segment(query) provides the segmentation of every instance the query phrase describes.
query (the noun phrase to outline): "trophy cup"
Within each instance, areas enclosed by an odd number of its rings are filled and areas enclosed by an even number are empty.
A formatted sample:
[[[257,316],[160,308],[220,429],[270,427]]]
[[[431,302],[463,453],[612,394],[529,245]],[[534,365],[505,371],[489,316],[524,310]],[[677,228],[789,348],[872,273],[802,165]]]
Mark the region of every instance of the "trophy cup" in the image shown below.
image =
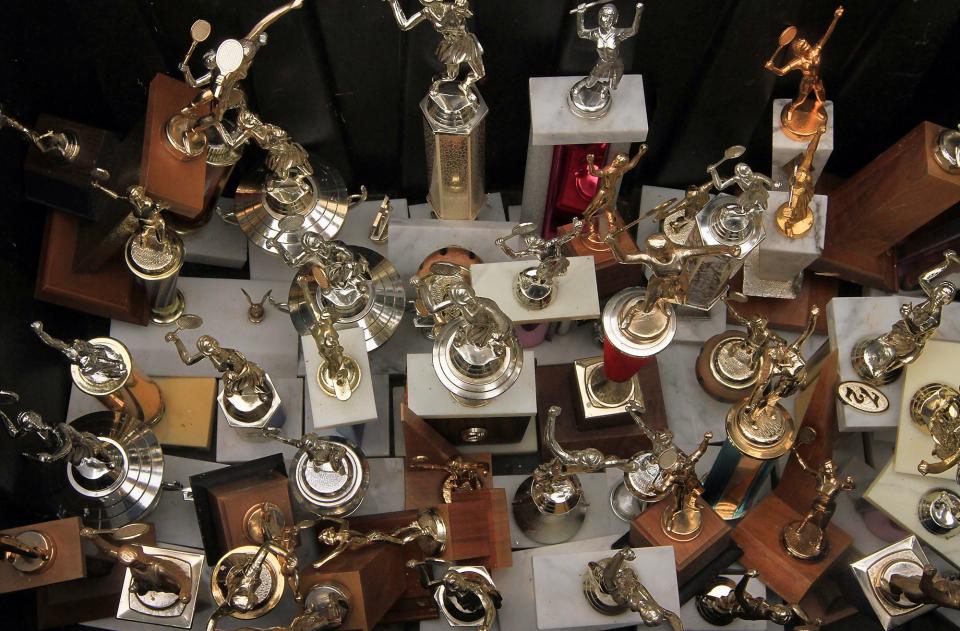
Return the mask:
[[[835,10],[833,20],[820,40],[812,45],[808,40],[797,36],[797,29],[794,25],[787,27],[780,36],[777,48],[766,63],[765,68],[778,76],[783,76],[796,69],[802,74],[798,96],[781,111],[781,125],[785,135],[794,140],[805,140],[817,133],[818,128],[826,124],[827,115],[824,109],[825,101],[825,91],[820,75],[821,54],[823,47],[832,34],[844,10],[842,6]],[[793,58],[781,66],[775,65],[774,60],[781,51],[788,46]]]
[[[583,575],[583,594],[592,608],[603,615],[616,616],[628,611],[633,611],[639,613],[645,626],[655,627],[665,623],[674,631],[683,631],[683,625],[678,615],[661,607],[640,580],[634,569],[625,563],[635,559],[635,553],[630,547],[620,549],[614,556],[589,563]]]
[[[163,472],[163,455],[156,437],[148,427],[138,420],[116,412],[96,412],[79,417],[69,424],[63,422],[51,428],[35,411],[22,411],[13,420],[0,410],[0,418],[12,438],[31,436],[36,442],[24,456],[45,463],[65,462],[66,487],[55,498],[67,513],[79,515],[85,524],[93,528],[114,528],[126,525],[147,515],[159,501]],[[6,404],[18,402],[17,394],[0,391],[0,403]]]
[[[406,17],[398,0],[386,0],[401,30],[410,30],[423,22],[429,23],[443,37],[436,50],[437,59],[444,67],[444,73],[434,78],[427,96],[419,103],[423,115],[429,187],[428,200],[439,219],[475,219],[485,202],[484,181],[484,153],[485,121],[488,111],[487,105],[473,85],[486,75],[482,58],[483,50],[476,36],[467,30],[466,21],[473,16],[468,0],[448,0],[425,2],[419,12]],[[460,70],[464,63],[470,69],[464,78],[460,80]]]
[[[932,463],[922,459],[917,468],[922,475],[945,473],[960,462],[960,391],[941,383],[930,383],[918,389],[911,398],[909,406],[911,420],[923,431],[932,437],[934,445],[932,453],[940,460]]]
[[[124,258],[130,271],[143,283],[150,308],[152,321],[159,324],[169,324],[181,316],[185,306],[183,293],[177,289],[177,279],[184,260],[184,246],[181,238],[174,230],[168,230],[162,213],[167,207],[146,195],[144,187],[139,185],[130,186],[124,194],[118,193],[100,183],[109,179],[110,173],[102,169],[95,169],[91,185],[113,199],[128,201],[133,207],[132,214],[139,225],[138,231],[127,240],[124,250]]]
[[[331,549],[323,552],[321,557],[313,564],[313,569],[318,569],[350,549],[360,548],[380,542],[401,546],[416,542],[427,554],[439,554],[446,548],[449,527],[442,517],[434,508],[419,510],[414,521],[389,533],[376,530],[366,533],[351,530],[348,520],[337,517],[328,516],[323,519],[336,525],[320,530],[318,537],[320,544]]]
[[[517,380],[523,367],[523,353],[515,333],[513,323],[491,299],[477,296],[469,285],[461,283],[448,287],[451,301],[460,310],[460,317],[445,326],[433,343],[433,365],[438,378],[458,403],[468,407],[482,406],[509,389]]]
[[[202,335],[196,341],[197,353],[191,354],[179,336],[180,331],[196,329],[203,325],[200,316],[187,314],[176,320],[177,329],[164,335],[165,341],[174,343],[180,358],[184,364],[191,366],[206,358],[222,376],[217,400],[229,426],[244,436],[252,438],[260,437],[262,428],[281,428],[285,420],[285,415],[279,395],[270,378],[259,365],[247,359],[238,350],[222,347],[213,336]]]
[[[355,512],[364,499],[370,481],[368,463],[362,451],[352,441],[336,436],[322,436],[312,433],[306,434],[299,439],[288,439],[273,428],[263,430],[264,436],[298,448],[291,466],[293,496],[300,505],[310,512],[322,515],[347,516]]]
[[[518,274],[514,284],[514,294],[520,304],[530,310],[540,310],[549,305],[555,297],[557,291],[557,277],[564,275],[569,267],[569,263],[562,250],[563,246],[580,235],[583,225],[582,220],[574,219],[573,230],[549,240],[544,239],[537,234],[537,226],[532,223],[521,223],[516,225],[509,235],[497,239],[496,244],[509,256],[514,259],[534,255],[539,261],[539,265],[525,269]],[[513,237],[519,237],[523,245],[522,250],[516,250],[506,242]]]
[[[821,619],[811,620],[799,605],[772,603],[765,598],[753,596],[746,591],[748,582],[760,574],[755,570],[748,570],[738,582],[734,583],[731,579],[724,577],[717,577],[696,599],[697,611],[704,620],[713,625],[722,626],[730,624],[735,620],[767,620],[779,625],[799,631],[819,631]]]
[[[336,326],[341,329],[356,325],[363,331],[368,351],[373,351],[383,344],[395,333],[403,316],[405,293],[402,282],[393,264],[375,251],[358,246],[347,246],[341,242],[324,240],[317,232],[306,231],[300,234],[301,248],[295,255],[282,246],[277,236],[270,242],[279,249],[282,258],[289,266],[298,268],[290,289],[287,304],[294,325],[300,335],[309,335],[318,325],[316,314],[330,310],[337,316]],[[281,229],[284,234],[300,221],[298,217],[283,219]]]
[[[31,328],[44,344],[62,353],[71,363],[70,373],[75,386],[83,392],[97,398],[106,408],[139,420],[148,426],[153,426],[164,416],[164,404],[158,385],[142,372],[133,361],[126,346],[114,338],[94,338],[88,341],[76,339],[69,343],[51,336],[44,331],[42,322],[36,321],[31,324]]]
[[[899,378],[903,366],[914,362],[921,354],[927,341],[932,337],[940,325],[943,307],[951,302],[956,294],[957,289],[954,283],[944,280],[935,283],[936,279],[953,267],[960,267],[960,259],[954,251],[947,250],[941,263],[926,271],[919,277],[919,284],[926,297],[921,303],[901,305],[901,319],[893,324],[890,332],[875,338],[865,338],[854,345],[850,356],[854,369],[863,380],[873,385],[880,386],[891,383]]]
[[[423,561],[410,560],[405,564],[409,568],[417,570],[422,588],[432,591],[434,600],[440,612],[451,627],[476,627],[478,631],[491,631],[502,603],[502,596],[497,590],[489,571],[481,566],[466,566],[450,565],[444,572],[440,579],[434,580],[431,571],[433,565],[441,565],[445,563],[438,559],[428,558]]]

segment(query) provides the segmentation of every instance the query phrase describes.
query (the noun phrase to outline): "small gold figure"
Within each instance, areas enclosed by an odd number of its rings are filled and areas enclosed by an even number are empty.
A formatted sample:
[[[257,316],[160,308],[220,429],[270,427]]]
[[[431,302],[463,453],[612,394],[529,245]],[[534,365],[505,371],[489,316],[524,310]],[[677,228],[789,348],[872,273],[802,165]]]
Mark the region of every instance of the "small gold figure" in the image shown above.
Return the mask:
[[[369,233],[370,240],[375,243],[386,243],[388,239],[389,222],[393,209],[389,196],[385,196],[373,220]]]
[[[339,318],[336,312],[328,308],[325,301],[323,310],[319,308],[314,300],[307,298],[305,303],[312,314],[313,325],[310,330],[322,359],[317,371],[317,382],[323,392],[342,401],[348,401],[357,388],[362,377],[360,367],[356,360],[345,354],[335,325]],[[297,279],[303,296],[310,297],[309,278],[300,274]]]
[[[620,181],[627,172],[635,168],[647,150],[647,144],[641,144],[637,153],[632,159],[626,154],[617,154],[608,166],[599,168],[594,164],[595,156],[589,153],[586,157],[588,175],[599,178],[596,194],[582,214],[582,218],[586,225],[587,235],[578,237],[584,245],[593,251],[603,251],[609,248],[601,235],[601,223],[605,217],[608,234],[618,231],[620,227],[619,220],[616,214],[616,207]]]
[[[406,562],[407,567],[418,571],[420,582],[424,588],[433,591],[435,600],[442,613],[451,625],[464,626],[464,623],[477,626],[477,631],[490,631],[496,619],[497,611],[502,606],[502,596],[493,583],[486,569],[478,566],[450,566],[439,580],[433,580],[429,563],[444,563],[439,559],[428,558],[423,561],[410,560]]]
[[[18,132],[44,154],[54,154],[60,160],[67,163],[71,162],[76,158],[80,151],[79,141],[75,134],[69,131],[63,132],[56,132],[49,130],[41,133],[23,125],[17,120],[7,115],[0,108],[0,129],[7,126]]]
[[[427,318],[432,318],[433,324],[428,337],[435,339],[446,324],[460,318],[460,308],[453,303],[451,291],[455,287],[470,283],[470,273],[467,268],[457,264],[444,261],[439,261],[432,264],[427,275],[411,277],[410,283],[416,292],[417,298],[414,303],[418,315],[428,322]]]
[[[795,165],[790,181],[790,199],[777,209],[775,218],[778,229],[784,236],[793,239],[801,238],[813,227],[815,219],[814,212],[810,205],[814,196],[814,180],[811,172],[813,160],[821,138],[826,130],[826,126],[820,126],[807,148],[801,161]]]
[[[778,625],[789,627],[795,631],[818,631],[822,623],[821,618],[811,620],[799,605],[772,603],[765,598],[753,596],[746,591],[748,582],[759,575],[757,570],[747,570],[736,585],[730,578],[719,577],[701,594],[697,596],[697,610],[705,621],[717,626],[726,626],[736,619],[747,620],[768,620]]]
[[[127,188],[126,193],[119,193],[104,186],[102,182],[110,178],[109,172],[103,169],[95,169],[90,183],[92,187],[99,190],[113,199],[118,200],[128,201],[133,208],[132,213],[139,223],[139,232],[135,237],[138,241],[140,247],[154,251],[161,255],[170,256],[180,239],[175,233],[167,231],[165,221],[162,216],[162,212],[168,209],[166,205],[153,199],[146,194],[146,189],[140,185],[133,185]]]
[[[661,230],[675,245],[684,245],[695,223],[696,216],[706,205],[710,200],[710,193],[715,183],[711,180],[703,184],[690,186],[685,190],[684,198],[679,200],[671,199],[664,203],[659,204],[646,213],[644,217],[652,217],[661,224]]]
[[[164,337],[165,341],[174,343],[184,364],[191,366],[207,358],[216,370],[222,373],[221,380],[226,397],[256,397],[263,403],[270,403],[273,392],[267,380],[266,374],[258,364],[245,358],[242,353],[234,349],[221,347],[218,341],[210,335],[201,335],[196,342],[198,352],[191,355],[178,335],[179,329],[166,333]]]
[[[539,234],[535,224],[526,222],[515,225],[510,234],[496,239],[496,244],[506,254],[514,259],[533,255],[540,261],[538,266],[525,269],[518,274],[514,284],[514,293],[519,303],[530,309],[543,309],[551,303],[557,292],[557,278],[564,275],[569,267],[569,261],[563,253],[563,246],[580,235],[584,224],[580,218],[574,218],[572,230],[551,239],[544,239]],[[523,245],[522,250],[516,250],[507,242],[514,237],[519,237]]]
[[[931,383],[920,388],[912,397],[910,403],[910,418],[925,432],[932,436],[934,443],[932,454],[940,460],[933,463],[924,460],[919,463],[918,470],[922,475],[942,473],[957,465],[960,460],[960,391],[941,383]]]
[[[800,71],[802,76],[797,97],[781,111],[781,125],[785,135],[794,140],[801,141],[814,134],[819,127],[826,124],[827,116],[824,110],[825,98],[824,86],[820,77],[821,54],[823,47],[832,34],[845,9],[841,6],[835,10],[833,20],[819,42],[812,46],[806,39],[797,36],[796,26],[791,26],[784,30],[779,39],[779,45],[766,63],[765,68],[779,76],[783,76],[794,70]],[[774,59],[788,45],[794,58],[781,67],[775,66]],[[814,99],[812,106],[806,106],[812,92]]]
[[[258,324],[263,321],[265,314],[264,304],[270,297],[272,293],[272,289],[267,291],[258,302],[254,302],[251,297],[245,289],[241,288],[241,289],[249,304],[248,312],[247,315],[248,321],[254,324]]]
[[[928,565],[924,565],[922,574],[918,576],[907,576],[895,574],[890,578],[889,583],[886,587],[896,600],[903,596],[916,605],[927,604],[946,607],[952,609],[960,609],[960,580],[941,577],[935,567]]]
[[[334,547],[313,564],[314,569],[318,569],[350,548],[356,548],[380,542],[402,545],[425,539],[432,540],[435,552],[443,552],[447,538],[447,526],[442,517],[433,509],[425,509],[420,511],[415,521],[390,533],[375,531],[363,533],[350,529],[348,520],[331,516],[323,517],[327,521],[334,522],[335,526],[325,528],[317,535],[320,544]]]
[[[455,456],[445,463],[441,465],[430,463],[428,457],[420,455],[413,458],[409,466],[410,470],[422,470],[443,471],[447,473],[442,485],[442,498],[445,503],[452,503],[454,492],[478,490],[483,488],[483,477],[489,474],[489,468],[486,463],[465,461],[461,456]]]
[[[630,548],[622,548],[614,556],[595,562],[589,562],[588,567],[583,576],[583,589],[585,597],[593,608],[604,615],[615,616],[630,610],[639,613],[645,626],[654,627],[666,622],[673,631],[683,631],[683,625],[678,615],[661,607],[642,583],[633,568],[623,562],[635,560],[635,552]]]
[[[934,284],[936,278],[946,273],[951,267],[960,266],[960,257],[952,250],[947,250],[941,263],[923,273],[919,278],[919,283],[927,299],[919,303],[908,303],[900,307],[901,319],[894,323],[890,332],[876,338],[868,338],[857,343],[852,350],[851,357],[855,370],[860,377],[872,385],[884,385],[897,379],[903,366],[914,362],[920,355],[927,341],[937,330],[940,325],[943,307],[951,302],[956,294],[957,288],[954,283],[944,280]]]
[[[346,450],[339,444],[314,433],[308,433],[297,439],[289,438],[280,433],[278,428],[265,428],[261,433],[266,437],[297,448],[297,454],[306,453],[310,459],[311,465],[315,471],[320,472],[324,465],[329,465],[333,471],[339,475],[346,475],[345,461],[346,457]]]
[[[712,432],[706,432],[696,450],[688,455],[678,447],[674,446],[676,461],[673,466],[664,470],[664,474],[657,484],[657,490],[668,489],[672,492],[673,499],[670,506],[664,508],[661,519],[662,530],[669,537],[677,541],[688,541],[696,538],[702,527],[702,513],[699,503],[699,499],[704,490],[695,469],[696,465],[706,452],[709,442],[713,436]]]
[[[826,530],[836,508],[836,497],[841,492],[856,489],[855,481],[850,475],[841,479],[834,463],[831,459],[827,459],[816,469],[809,466],[794,448],[793,453],[797,461],[805,472],[816,477],[816,488],[817,496],[814,500],[813,505],[802,521],[789,523],[782,531],[782,541],[788,553],[796,558],[810,560],[821,558],[828,550],[828,540],[826,536]]]
[[[729,387],[741,386],[745,389],[756,380],[764,350],[769,345],[786,345],[786,341],[768,328],[768,318],[762,315],[744,317],[734,308],[728,295],[723,298],[731,319],[746,328],[744,334],[726,338],[714,349],[710,367],[713,374],[725,385]]]

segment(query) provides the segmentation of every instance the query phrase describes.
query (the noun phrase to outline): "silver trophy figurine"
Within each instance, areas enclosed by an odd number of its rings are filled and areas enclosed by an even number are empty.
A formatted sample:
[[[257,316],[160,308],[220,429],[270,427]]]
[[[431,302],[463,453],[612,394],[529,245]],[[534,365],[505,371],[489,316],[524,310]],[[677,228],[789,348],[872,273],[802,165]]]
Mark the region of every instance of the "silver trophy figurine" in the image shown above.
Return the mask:
[[[538,235],[536,225],[532,223],[521,223],[516,225],[509,235],[497,239],[496,244],[511,258],[533,256],[539,259],[539,265],[525,269],[517,275],[514,285],[514,295],[521,304],[531,310],[543,309],[554,301],[557,291],[557,278],[564,275],[569,267],[569,261],[561,250],[565,244],[579,236],[584,224],[578,217],[573,223],[574,229],[551,239],[545,239]],[[523,247],[519,251],[509,245],[508,240],[519,236]]]
[[[614,556],[589,563],[583,575],[583,591],[585,597],[593,609],[604,615],[613,616],[619,615],[629,610],[639,613],[645,626],[655,627],[665,623],[674,631],[683,631],[683,625],[678,615],[661,607],[640,580],[635,570],[626,563],[635,559],[635,554],[631,548],[622,548]]]

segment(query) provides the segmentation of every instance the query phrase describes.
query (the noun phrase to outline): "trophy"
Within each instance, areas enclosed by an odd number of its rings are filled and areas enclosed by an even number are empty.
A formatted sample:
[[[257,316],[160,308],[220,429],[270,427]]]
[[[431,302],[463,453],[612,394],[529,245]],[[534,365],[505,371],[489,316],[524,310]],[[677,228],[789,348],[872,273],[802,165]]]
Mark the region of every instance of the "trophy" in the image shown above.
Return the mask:
[[[258,324],[262,322],[265,317],[266,313],[264,306],[265,302],[271,297],[272,289],[266,292],[259,301],[254,301],[247,291],[241,287],[241,290],[245,297],[248,303],[247,319],[252,324]]]
[[[941,263],[926,271],[919,277],[919,284],[927,299],[921,302],[901,305],[901,319],[894,323],[890,332],[875,338],[866,338],[855,344],[851,352],[851,360],[857,373],[864,381],[877,386],[891,383],[897,379],[904,366],[913,362],[920,356],[926,343],[940,326],[943,307],[951,302],[956,294],[957,289],[954,283],[944,280],[934,283],[938,277],[944,274],[952,267],[960,267],[960,259],[954,251],[947,250]]]
[[[683,625],[678,615],[661,607],[641,582],[634,569],[624,563],[635,559],[635,553],[630,547],[620,549],[614,556],[589,562],[583,576],[583,593],[592,608],[602,614],[609,616],[619,615],[629,610],[639,613],[645,626],[654,627],[667,623],[673,631],[683,631]]]
[[[696,217],[710,200],[710,193],[714,185],[712,178],[702,185],[689,185],[682,200],[670,199],[657,205],[645,214],[642,218],[653,217],[660,223],[660,230],[674,245],[684,245],[696,224]]]
[[[279,395],[270,378],[259,365],[249,360],[240,352],[234,349],[222,347],[216,339],[209,335],[202,335],[196,340],[197,353],[191,354],[179,336],[180,331],[200,328],[203,322],[199,316],[187,314],[177,319],[175,330],[164,335],[165,341],[174,343],[182,363],[191,366],[207,358],[221,375],[221,384],[217,400],[229,426],[245,436],[258,437],[262,429],[270,427],[280,428],[286,420]]]
[[[422,9],[407,17],[398,0],[386,0],[401,30],[407,31],[424,22],[430,23],[442,38],[436,49],[437,59],[444,68],[443,74],[434,78],[427,95],[419,104],[423,114],[429,187],[428,199],[439,219],[475,219],[485,202],[484,183],[484,143],[487,106],[474,84],[486,75],[482,58],[483,50],[476,36],[467,29],[466,20],[473,16],[468,0],[421,0]],[[462,64],[469,66],[466,76],[461,80],[460,74]]]
[[[389,222],[393,209],[392,205],[388,196],[385,196],[375,216],[370,228],[369,237],[372,242],[380,244],[386,243],[388,239]]]
[[[0,108],[0,128],[9,127],[20,134],[46,157],[58,163],[65,164],[72,163],[80,153],[79,139],[76,133],[71,130],[58,131],[48,130],[41,132],[28,128],[12,117],[6,114]]]
[[[623,75],[624,68],[620,47],[621,43],[637,34],[643,9],[643,3],[637,3],[633,21],[629,28],[617,28],[618,10],[609,0],[601,0],[597,2],[583,3],[569,13],[577,15],[577,34],[579,38],[590,41],[594,44],[599,58],[588,76],[577,82],[569,91],[567,102],[572,113],[584,119],[599,119],[606,115],[612,103],[612,92],[616,90]],[[589,29],[585,27],[585,15],[587,10],[598,5],[603,5],[599,11],[597,27]]]
[[[286,585],[283,579],[283,567],[279,558],[273,552],[270,541],[258,546],[243,546],[232,549],[222,556],[213,567],[210,586],[213,601],[216,606],[206,627],[210,631],[215,631],[219,619],[227,616],[242,620],[256,619],[265,615],[274,609],[282,598]]]
[[[466,461],[459,455],[453,457],[444,464],[432,464],[427,457],[422,455],[414,457],[409,465],[409,470],[420,471],[444,471],[446,475],[441,486],[441,495],[444,503],[449,504],[453,502],[453,495],[458,492],[480,490],[484,487],[483,478],[490,473],[488,464],[481,462],[472,462]]]
[[[31,324],[31,328],[44,344],[62,353],[71,364],[70,371],[73,384],[83,392],[97,398],[106,408],[139,420],[148,426],[153,426],[164,416],[164,404],[158,385],[142,372],[133,361],[126,346],[118,340],[107,337],[85,340],[75,339],[69,343],[51,336],[44,331],[42,322],[36,321]]]
[[[712,432],[706,432],[696,450],[688,455],[674,445],[671,452],[661,453],[657,463],[660,470],[658,477],[649,488],[653,494],[660,495],[665,491],[671,493],[673,498],[669,506],[664,509],[661,516],[661,527],[664,534],[676,541],[690,541],[698,536],[702,528],[702,513],[699,499],[704,490],[694,468],[705,453],[712,436]]]
[[[825,101],[825,91],[820,75],[821,54],[823,47],[832,34],[844,10],[842,6],[835,10],[833,20],[820,40],[812,46],[808,40],[797,36],[797,27],[789,26],[781,33],[777,48],[766,63],[765,68],[778,76],[783,76],[797,69],[802,74],[797,97],[781,111],[781,125],[785,135],[793,140],[802,141],[814,135],[820,127],[826,124],[827,115],[824,109]],[[775,65],[774,60],[787,45],[793,58],[781,66]]]
[[[272,626],[268,629],[257,629],[250,627],[242,627],[246,631],[320,631],[326,629],[338,629],[345,623],[350,612],[351,593],[343,585],[335,584],[319,584],[311,588],[305,598],[303,611],[296,614],[288,625]]]
[[[433,365],[438,378],[458,403],[470,407],[482,406],[509,389],[519,378],[523,365],[523,353],[515,333],[513,323],[491,298],[477,297],[471,286],[461,282],[448,287],[451,302],[460,312],[459,318],[445,325],[433,345]]]
[[[339,241],[328,241],[316,232],[307,231],[300,234],[301,249],[296,255],[280,245],[278,236],[271,243],[278,248],[283,259],[289,266],[299,268],[292,282],[287,304],[294,325],[300,335],[310,334],[318,326],[317,315],[330,310],[337,317],[336,328],[346,328],[355,325],[364,331],[367,351],[373,351],[387,341],[396,331],[403,316],[405,293],[402,282],[393,264],[375,251],[358,246],[347,246]],[[299,218],[290,217],[281,222],[284,233],[293,225],[299,222]]]
[[[785,236],[791,239],[798,239],[802,237],[813,227],[815,220],[814,214],[810,205],[813,199],[815,182],[811,174],[813,162],[821,137],[826,131],[826,127],[821,125],[813,136],[806,149],[799,163],[795,165],[790,180],[790,196],[787,202],[781,205],[776,212],[775,219],[778,230]]]
[[[934,151],[934,159],[941,168],[948,173],[953,174],[960,173],[960,129],[946,129],[938,135]]]
[[[293,481],[293,496],[302,507],[311,512],[322,515],[345,516],[352,514],[362,503],[369,485],[369,466],[363,452],[352,441],[336,436],[320,436],[311,432],[298,439],[291,439],[281,435],[276,428],[263,429],[263,436],[298,448],[290,468]]]
[[[593,153],[586,156],[587,174],[598,179],[596,193],[582,214],[582,218],[586,225],[586,235],[581,234],[569,244],[576,254],[588,254],[592,252],[604,252],[610,249],[609,243],[605,241],[601,226],[605,222],[607,235],[624,233],[625,229],[616,210],[621,181],[626,173],[635,168],[647,150],[647,144],[641,144],[636,155],[631,158],[626,154],[617,154],[607,166],[599,168],[595,165]],[[574,225],[573,229],[580,234],[581,228]]]
[[[575,218],[573,230],[548,240],[539,236],[536,225],[532,223],[521,223],[516,225],[509,235],[497,239],[496,244],[510,257],[514,259],[534,255],[539,261],[539,266],[524,269],[518,275],[514,284],[514,294],[520,304],[531,310],[543,309],[553,301],[557,292],[557,278],[564,275],[569,267],[569,262],[562,252],[563,246],[580,235],[583,225],[581,220]],[[506,243],[514,237],[519,237],[523,245],[522,250],[517,250]]]
[[[918,503],[917,515],[922,526],[930,533],[944,537],[953,535],[955,530],[960,526],[960,495],[951,490],[940,488],[934,488],[922,495]]]
[[[320,544],[330,548],[312,565],[317,570],[349,549],[354,549],[381,542],[402,546],[416,541],[426,553],[441,553],[447,544],[448,528],[442,516],[433,508],[420,510],[413,522],[389,533],[377,531],[363,533],[350,529],[348,520],[337,517],[328,516],[323,519],[336,524],[319,531],[318,538]]]
[[[960,391],[941,383],[931,383],[920,388],[911,397],[909,407],[911,420],[923,431],[932,437],[934,445],[932,452],[940,461],[931,463],[925,460],[921,461],[917,468],[922,475],[943,473],[956,466],[960,458]]]
[[[811,620],[799,605],[772,603],[765,598],[753,596],[747,592],[747,583],[760,575],[756,570],[747,570],[737,583],[726,577],[717,577],[696,599],[697,610],[703,619],[712,625],[723,626],[730,624],[735,620],[768,620],[778,625],[790,628],[796,631],[819,631],[821,619]]]
[[[414,326],[423,330],[427,339],[436,339],[445,325],[460,318],[460,308],[453,303],[450,291],[452,287],[471,284],[469,267],[450,260],[434,260],[425,270],[426,260],[417,275],[410,279],[410,283],[416,293],[414,304],[416,313]],[[470,260],[462,262],[472,264]]]
[[[138,224],[137,232],[128,239],[124,248],[124,256],[127,266],[145,287],[147,299],[150,306],[152,321],[159,324],[170,324],[183,314],[185,305],[183,293],[177,289],[177,279],[184,260],[184,246],[181,238],[175,231],[167,229],[166,223],[161,213],[168,207],[148,196],[143,186],[137,185],[130,186],[125,193],[118,193],[101,184],[110,178],[110,173],[103,169],[94,169],[91,185],[113,199],[128,201],[133,208],[132,213]]]
[[[432,565],[441,565],[445,563],[438,559],[428,558],[423,561],[410,560],[405,564],[409,568],[417,570],[422,588],[432,591],[435,603],[448,624],[453,627],[474,626],[480,631],[491,631],[502,603],[502,596],[497,590],[489,571],[481,566],[466,566],[450,565],[444,572],[440,579],[434,580],[431,573]]]
[[[85,524],[94,528],[114,528],[123,526],[146,516],[159,502],[163,471],[163,456],[157,438],[149,428],[138,420],[116,412],[96,412],[79,417],[72,422],[50,426],[35,411],[21,411],[13,420],[0,410],[0,420],[13,438],[29,436],[36,442],[23,456],[44,463],[64,463],[68,486],[54,497],[67,514],[79,514]],[[0,405],[19,401],[15,393],[0,391]]]

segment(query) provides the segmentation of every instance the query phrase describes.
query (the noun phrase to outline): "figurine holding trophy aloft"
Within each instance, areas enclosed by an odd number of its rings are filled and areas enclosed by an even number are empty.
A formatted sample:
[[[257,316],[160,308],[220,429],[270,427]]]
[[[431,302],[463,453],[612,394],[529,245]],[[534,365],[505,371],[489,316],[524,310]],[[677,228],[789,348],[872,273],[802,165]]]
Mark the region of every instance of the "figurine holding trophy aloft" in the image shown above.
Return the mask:
[[[444,69],[434,80],[420,105],[423,115],[429,187],[428,200],[439,219],[475,219],[485,202],[484,179],[484,130],[488,107],[474,85],[485,76],[482,47],[476,36],[467,29],[467,20],[473,16],[468,0],[420,0],[423,9],[407,17],[397,0],[383,0],[388,3],[400,28],[405,32],[426,21],[443,37],[435,50],[437,58]],[[469,69],[461,80],[462,65]]]

